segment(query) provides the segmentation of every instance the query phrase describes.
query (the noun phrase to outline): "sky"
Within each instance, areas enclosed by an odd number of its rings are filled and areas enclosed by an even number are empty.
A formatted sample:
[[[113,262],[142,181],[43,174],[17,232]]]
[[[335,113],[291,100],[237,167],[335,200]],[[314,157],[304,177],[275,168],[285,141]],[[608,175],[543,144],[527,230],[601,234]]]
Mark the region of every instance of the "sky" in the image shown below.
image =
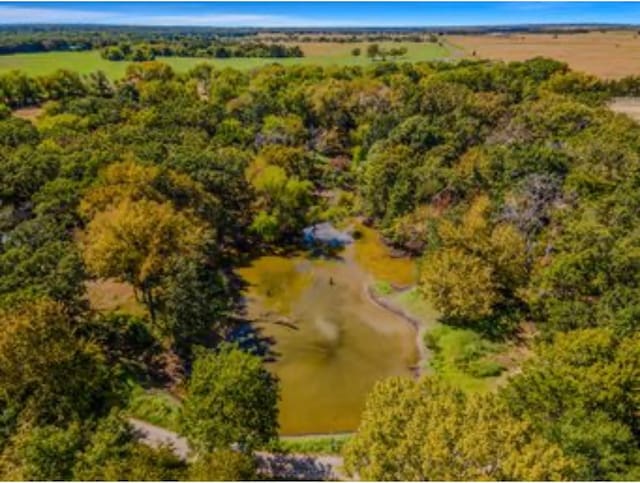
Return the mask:
[[[402,27],[504,25],[552,23],[615,23],[640,24],[640,3],[608,2],[597,3],[577,2],[328,2],[77,2],[0,2],[0,24],[43,23],[55,23],[125,25],[243,27]]]

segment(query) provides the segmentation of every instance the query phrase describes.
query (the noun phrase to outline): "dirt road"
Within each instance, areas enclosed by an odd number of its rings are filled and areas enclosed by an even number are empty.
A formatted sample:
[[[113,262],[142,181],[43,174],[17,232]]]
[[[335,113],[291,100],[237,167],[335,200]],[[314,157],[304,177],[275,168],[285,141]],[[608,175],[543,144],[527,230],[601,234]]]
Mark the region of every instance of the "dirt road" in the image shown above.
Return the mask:
[[[259,470],[263,476],[286,480],[351,480],[342,469],[343,463],[342,457],[331,455],[281,454],[265,452],[255,452],[258,462]],[[189,456],[190,450],[187,440],[176,433],[140,420],[130,418],[129,421],[139,435],[142,442],[152,447],[157,447],[161,445],[169,445],[178,457],[186,460]]]

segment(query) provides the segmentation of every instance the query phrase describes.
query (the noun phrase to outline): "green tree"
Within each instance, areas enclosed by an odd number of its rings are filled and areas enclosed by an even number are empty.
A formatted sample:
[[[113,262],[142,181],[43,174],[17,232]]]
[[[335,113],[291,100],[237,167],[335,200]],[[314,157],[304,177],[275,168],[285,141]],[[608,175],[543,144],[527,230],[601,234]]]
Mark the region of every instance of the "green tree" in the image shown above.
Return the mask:
[[[247,481],[257,479],[257,469],[254,457],[240,452],[227,449],[219,449],[207,454],[200,455],[189,467],[188,478],[191,481]]]
[[[382,55],[380,47],[378,44],[372,43],[374,44],[370,44],[367,46],[367,50],[366,52],[368,57],[372,60],[376,60],[377,57]]]
[[[82,433],[79,423],[74,423],[66,428],[51,426],[45,426],[25,427],[12,438],[11,444],[0,456],[0,476],[5,479],[18,480],[71,480],[73,476],[73,467],[76,455],[82,447]]]
[[[183,413],[183,429],[193,446],[200,451],[208,452],[216,448],[224,449],[235,443],[245,452],[265,444],[277,437],[278,421],[278,388],[276,380],[263,366],[263,362],[259,357],[249,354],[234,346],[223,344],[216,353],[200,350],[196,357],[188,384]]]
[[[12,303],[36,298],[47,297],[65,305],[70,311],[81,310],[83,305],[85,272],[81,256],[66,230],[64,221],[50,215],[44,215],[22,222],[7,234],[0,255],[0,306],[9,307]]]
[[[258,196],[257,202],[258,214],[252,227],[255,232],[260,233],[267,242],[272,242],[284,236],[296,234],[307,223],[307,211],[311,204],[311,192],[312,184],[306,180],[301,180],[296,177],[288,177],[280,166],[267,165],[258,157],[250,169],[249,178]]]
[[[158,297],[160,315],[159,322],[162,326],[162,332],[170,335],[179,354],[188,356],[192,345],[206,341],[213,334],[221,334],[226,325],[228,318],[227,311],[232,307],[232,297],[223,275],[209,267],[190,259],[175,257],[167,261],[167,275],[163,278]]]
[[[552,342],[542,343],[536,350],[536,355],[524,365],[522,373],[514,377],[502,393],[516,417],[529,421],[550,440],[562,447],[565,453],[579,463],[579,478],[591,480],[632,478],[640,468],[640,451],[638,447],[639,426],[636,411],[640,404],[638,392],[630,389],[640,382],[640,338],[637,333],[621,339],[610,329],[598,328],[556,334]]]
[[[280,117],[271,115],[264,118],[261,134],[264,142],[266,143],[290,145],[299,145],[304,141],[307,134],[301,118],[294,115],[289,115],[285,117]]]
[[[76,335],[78,320],[74,320],[60,304],[44,300],[4,310],[0,314],[0,401],[17,404],[21,411],[21,418],[39,424],[68,422],[91,417],[107,410],[113,403],[118,402],[118,383],[105,365],[102,352],[96,345]]]
[[[101,420],[92,434],[86,447],[78,456],[73,471],[73,478],[78,480],[105,481],[131,480],[146,481],[181,480],[185,478],[186,464],[182,461],[167,447],[162,447],[155,449],[145,445],[138,441],[132,427],[117,414],[113,413],[107,417]]]
[[[401,378],[393,378],[377,384],[369,395],[357,434],[344,447],[345,463],[349,470],[358,473],[361,478],[375,480],[553,480],[571,478],[574,474],[574,463],[563,455],[559,447],[548,442],[535,433],[530,425],[513,418],[495,396],[468,396],[437,379],[424,378],[417,382]]]

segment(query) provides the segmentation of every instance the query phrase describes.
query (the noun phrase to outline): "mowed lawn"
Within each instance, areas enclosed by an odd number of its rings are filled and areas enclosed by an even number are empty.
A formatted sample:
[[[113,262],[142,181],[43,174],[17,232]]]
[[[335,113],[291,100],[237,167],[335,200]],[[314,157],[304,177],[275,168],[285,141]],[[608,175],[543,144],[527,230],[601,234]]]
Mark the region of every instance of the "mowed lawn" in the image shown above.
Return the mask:
[[[373,63],[366,56],[367,43],[299,43],[306,55],[302,58],[238,58],[226,59],[170,57],[156,59],[170,65],[178,72],[184,72],[201,63],[208,63],[218,67],[231,67],[239,69],[248,69],[276,62],[285,65],[365,65]],[[85,51],[83,52],[56,52],[8,55],[0,55],[0,73],[18,69],[33,76],[50,74],[58,69],[67,69],[86,74],[100,70],[113,79],[122,78],[128,63],[108,61],[101,58],[99,51]],[[449,56],[449,48],[432,43],[403,43],[389,42],[378,44],[383,48],[388,49],[392,47],[407,47],[408,53],[399,60],[413,62],[439,59]],[[351,50],[357,47],[363,51],[359,57],[351,56]]]

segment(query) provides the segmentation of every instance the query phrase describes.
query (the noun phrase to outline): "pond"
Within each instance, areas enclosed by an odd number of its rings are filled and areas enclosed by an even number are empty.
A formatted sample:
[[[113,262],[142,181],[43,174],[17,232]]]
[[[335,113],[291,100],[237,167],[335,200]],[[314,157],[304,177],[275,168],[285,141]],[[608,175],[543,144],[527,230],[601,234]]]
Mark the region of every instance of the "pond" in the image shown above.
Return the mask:
[[[366,396],[376,381],[395,375],[409,375],[418,358],[415,329],[403,318],[376,304],[369,296],[368,288],[376,279],[399,285],[408,285],[415,281],[415,264],[410,260],[390,257],[374,230],[360,227],[363,236],[331,258],[314,258],[307,254],[286,257],[268,256],[256,259],[250,266],[237,270],[248,284],[246,291],[247,313],[260,337],[270,341],[271,358],[268,367],[279,377],[281,389],[280,417],[281,433],[287,435],[344,432],[356,429]]]

